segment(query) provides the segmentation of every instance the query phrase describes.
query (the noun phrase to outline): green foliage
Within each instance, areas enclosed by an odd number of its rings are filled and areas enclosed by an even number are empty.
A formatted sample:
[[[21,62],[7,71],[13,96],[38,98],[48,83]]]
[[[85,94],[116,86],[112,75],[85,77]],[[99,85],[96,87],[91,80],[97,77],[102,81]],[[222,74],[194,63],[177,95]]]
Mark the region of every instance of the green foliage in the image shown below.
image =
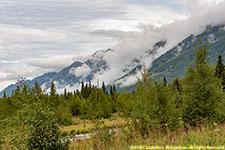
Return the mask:
[[[183,112],[183,118],[185,122],[187,122],[192,125],[195,125],[195,122],[204,119],[202,118],[207,118],[214,121],[219,122],[224,122],[223,118],[225,114],[225,109],[224,111],[225,103],[224,94],[219,81],[214,75],[214,73],[206,61],[207,52],[207,48],[205,44],[201,42],[198,43],[200,44],[196,47],[195,68],[189,67],[187,74],[184,80],[184,90],[183,88],[184,96],[184,100],[185,104]]]
[[[196,125],[203,120],[207,120],[210,124],[217,123],[225,123],[225,97],[223,89],[223,85],[225,77],[224,68],[221,55],[219,56],[216,67],[212,68],[207,61],[207,53],[208,48],[205,43],[200,41],[196,47],[194,68],[189,66],[185,78],[180,80],[177,78],[170,84],[164,75],[162,82],[156,82],[153,86],[151,77],[145,69],[142,73],[142,79],[138,79],[136,83],[136,90],[131,93],[117,93],[115,85],[111,85],[108,94],[104,82],[101,89],[86,83],[82,82],[81,91],[67,92],[65,88],[63,95],[57,95],[54,83],[51,84],[50,94],[45,94],[36,82],[34,87],[31,89],[23,82],[24,78],[20,79],[18,88],[13,92],[12,96],[0,98],[0,140],[0,145],[3,142],[12,145],[18,149],[68,149],[68,141],[62,138],[61,135],[68,135],[69,133],[59,133],[60,124],[65,125],[72,125],[72,116],[80,115],[81,119],[86,119],[95,120],[103,118],[109,118],[114,112],[118,112],[126,119],[130,122],[135,131],[140,131],[142,138],[148,136],[149,133],[160,130],[164,133],[168,131],[178,131],[175,129],[184,127],[187,129],[187,124],[192,125]],[[101,141],[106,145],[110,145],[112,139],[114,135],[110,133],[108,129],[104,128],[95,129],[99,131],[94,143]],[[73,131],[71,134],[75,134]]]
[[[224,65],[222,61],[223,61],[222,58],[221,54],[220,56],[219,54],[217,62],[215,69],[215,76],[219,79],[221,79],[221,84],[222,82],[223,89],[225,89],[225,69]]]
[[[27,134],[27,128],[23,128],[21,125],[21,117],[19,112],[18,112],[14,114],[14,115],[4,119],[5,120],[0,120],[0,132],[1,138],[3,143],[11,147],[13,147],[19,149],[27,149],[26,146],[26,140],[25,138]],[[6,139],[8,140],[5,140]]]
[[[183,99],[182,84],[180,82],[178,78],[175,78],[170,88],[172,89],[170,89],[172,93],[172,98],[176,106],[176,109],[179,109],[177,110],[182,111]]]
[[[50,97],[53,97],[54,98],[56,94],[56,91],[54,82],[52,80],[50,91]]]
[[[57,105],[56,116],[58,121],[63,125],[71,125],[72,123],[72,114],[69,109],[69,106],[67,104],[63,103],[61,103],[58,107]]]
[[[87,83],[86,84],[84,87],[84,82],[82,82],[81,91],[82,98],[87,99],[89,97],[91,90],[91,82],[89,82],[89,87]]]
[[[4,97],[0,100],[0,107],[1,105],[0,110],[0,120],[4,119],[8,117],[12,116],[12,115],[16,110],[16,106],[13,105],[10,98]]]
[[[208,48],[207,43],[203,43],[199,38],[198,43],[195,44],[195,50],[196,48],[195,53],[195,65],[196,69],[200,67],[202,66],[200,65],[206,65],[207,63],[206,59],[207,57],[208,51],[207,53]]]
[[[68,101],[69,105],[69,109],[73,116],[80,115],[81,105],[81,100],[79,96],[71,96],[67,99],[70,99]]]
[[[103,81],[102,85],[102,89],[105,94],[106,94],[107,91],[106,90],[105,83]]]
[[[105,118],[109,118],[111,116],[112,108],[112,107],[106,96],[101,89],[92,88],[91,93],[87,100],[83,101],[81,111],[82,117],[88,119],[94,119]]]
[[[27,145],[28,149],[35,150],[42,150],[46,149],[55,150],[63,150],[68,149],[68,140],[63,140],[60,136],[59,124],[56,119],[54,115],[54,113],[48,106],[44,106],[40,103],[38,102],[34,102],[34,105],[31,107],[32,109],[30,118],[28,120],[29,132],[27,140]]]
[[[145,135],[149,130],[158,129],[163,130],[167,128],[168,126],[170,129],[174,129],[178,127],[179,127],[179,121],[181,121],[181,116],[179,112],[176,108],[176,106],[173,99],[172,98],[172,94],[168,86],[167,86],[163,83],[157,83],[154,87],[152,84],[150,75],[144,70],[142,73],[142,80],[138,79],[137,85],[137,89],[136,93],[132,96],[130,97],[129,102],[126,106],[123,106],[125,110],[125,114],[123,115],[128,115],[125,117],[131,118],[132,121],[135,128],[140,128],[142,135]],[[120,102],[121,97],[117,98]]]

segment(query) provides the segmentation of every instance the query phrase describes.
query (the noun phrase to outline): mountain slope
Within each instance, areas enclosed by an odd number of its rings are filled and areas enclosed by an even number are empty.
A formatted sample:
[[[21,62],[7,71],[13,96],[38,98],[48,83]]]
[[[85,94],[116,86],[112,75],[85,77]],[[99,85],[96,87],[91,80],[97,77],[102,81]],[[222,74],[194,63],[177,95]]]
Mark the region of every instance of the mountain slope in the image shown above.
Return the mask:
[[[33,79],[34,80],[25,80],[25,84],[31,86],[29,87],[33,87],[35,83],[36,80],[39,84],[40,85],[44,84],[45,83],[51,83],[52,79],[57,73],[55,72],[48,72],[50,73],[46,73]],[[2,97],[4,93],[4,91],[5,91],[7,95],[11,95],[12,91],[16,89],[17,87],[18,85],[19,87],[19,83],[15,83],[17,84],[12,84],[7,87],[2,91],[0,93],[0,97]]]
[[[176,77],[180,78],[184,77],[186,70],[189,65],[193,65],[194,61],[194,44],[198,42],[199,37],[202,41],[208,41],[208,60],[211,65],[215,63],[219,54],[221,54],[225,59],[225,25],[223,24],[213,26],[207,26],[204,32],[198,35],[191,35],[186,38],[171,49],[162,55],[158,57],[158,51],[166,48],[167,42],[163,40],[158,42],[151,48],[145,51],[146,52],[130,61],[130,63],[124,65],[122,70],[117,78],[112,80],[109,84],[116,84],[123,91],[128,88],[128,92],[135,89],[134,81],[135,82],[138,72],[143,68],[143,64],[148,66],[148,71],[151,75],[154,80],[161,80],[163,76],[166,76],[168,81],[170,82]],[[49,89],[51,82],[54,81],[58,89],[70,88],[71,90],[75,90],[80,87],[80,84],[83,80],[84,82],[93,81],[99,75],[104,75],[107,71],[111,69],[105,57],[106,55],[109,56],[115,51],[111,49],[106,50],[96,51],[93,55],[86,57],[81,61],[76,61],[69,66],[63,69],[57,73],[48,73],[31,80],[26,81],[27,84],[33,86],[35,81],[36,80],[43,89]],[[12,84],[5,89],[0,93],[0,96],[2,96],[4,90],[9,96],[12,90],[16,89],[16,85]],[[129,82],[132,78],[133,82]]]
[[[195,43],[200,39],[203,41],[207,41],[207,45],[209,46],[208,53],[208,60],[209,64],[213,65],[216,63],[218,55],[222,54],[221,55],[225,58],[225,24],[220,24],[222,25],[211,26],[207,26],[205,31],[204,32],[200,34],[195,36],[191,35],[179,43],[174,47],[170,50],[165,53],[155,60],[153,62],[151,68],[147,69],[154,81],[155,80],[162,80],[163,76],[166,76],[167,80],[170,82],[176,77],[180,78],[184,77],[187,67],[194,64],[194,57]],[[119,83],[123,81],[130,77],[128,76],[134,75],[134,71],[132,71],[123,77],[119,79],[120,81],[115,81]],[[128,91],[134,90],[135,89],[135,85],[131,85],[127,87]],[[135,69],[141,69],[144,67],[139,65]]]
[[[80,61],[76,61],[69,66],[65,68],[64,68],[60,71],[58,73],[54,72],[47,73],[38,77],[37,77],[32,80],[26,80],[25,83],[31,87],[33,87],[36,80],[38,83],[43,89],[48,90],[50,87],[52,80],[56,84],[56,88],[58,89],[62,89],[63,90],[65,88],[70,87],[74,88],[75,91],[77,87],[78,89],[82,81],[87,82],[93,80],[94,77],[96,73],[100,73],[98,74],[105,73],[103,72],[110,68],[109,67],[103,57],[106,54],[104,53],[108,53],[113,52],[112,48],[107,50],[97,51],[91,56],[86,57],[84,60]],[[11,84],[2,91],[0,93],[0,97],[2,97],[5,91],[7,95],[11,95],[12,91],[15,90],[18,85],[19,84]]]
[[[194,57],[195,43],[197,43],[198,39],[201,39],[203,41],[207,41],[207,45],[209,46],[208,53],[208,57],[207,57],[209,64],[214,65],[216,62],[218,55],[221,54],[225,59],[225,32],[224,25],[218,25],[216,26],[208,26],[205,32],[202,33],[196,36],[192,35],[191,35],[181,42],[175,47],[167,52],[152,63],[152,67],[148,70],[151,74],[154,79],[158,79],[163,77],[165,75],[169,81],[171,81],[176,77],[182,78],[185,74],[186,70],[189,65],[193,65],[194,61]]]

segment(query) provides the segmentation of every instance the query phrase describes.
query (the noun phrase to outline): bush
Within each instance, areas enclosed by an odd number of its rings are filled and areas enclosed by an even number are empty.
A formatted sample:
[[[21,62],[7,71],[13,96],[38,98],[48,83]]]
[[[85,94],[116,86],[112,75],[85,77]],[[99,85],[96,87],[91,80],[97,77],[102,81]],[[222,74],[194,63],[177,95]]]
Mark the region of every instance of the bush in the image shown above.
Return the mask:
[[[32,115],[29,119],[29,124],[28,124],[30,132],[29,132],[27,140],[27,145],[28,149],[33,150],[48,150],[46,149],[55,150],[64,150],[68,149],[69,140],[65,140],[60,137],[60,133],[59,124],[56,119],[54,115],[54,112],[49,109],[44,107],[39,103],[35,103],[35,107],[33,109]]]
[[[138,80],[137,85],[137,89],[136,93],[132,96],[130,96],[128,100],[126,105],[122,106],[124,107],[123,114],[124,114],[126,118],[130,118],[134,127],[140,129],[140,130],[143,136],[144,135],[149,132],[149,130],[159,129],[162,130],[167,130],[165,129],[169,128],[172,130],[179,127],[179,123],[181,120],[181,113],[176,109],[176,105],[173,98],[172,97],[173,93],[170,90],[168,86],[163,84],[164,83],[159,83],[154,86],[152,84],[150,75],[145,71],[142,74],[142,80],[140,79]]]
[[[71,130],[70,133],[71,137],[72,136],[76,134],[76,131],[75,130]]]
[[[67,131],[63,131],[65,132],[62,132],[62,136],[65,137],[69,135]]]
[[[106,96],[101,89],[97,89],[93,88],[90,95],[87,100],[83,101],[81,106],[81,110],[82,118],[87,119],[94,119],[107,118],[111,117],[112,111],[112,106],[108,100]]]
[[[70,111],[68,106],[64,104],[60,104],[57,108],[56,115],[57,116],[57,120],[63,125],[68,126],[66,125],[71,125],[72,123],[72,115]]]

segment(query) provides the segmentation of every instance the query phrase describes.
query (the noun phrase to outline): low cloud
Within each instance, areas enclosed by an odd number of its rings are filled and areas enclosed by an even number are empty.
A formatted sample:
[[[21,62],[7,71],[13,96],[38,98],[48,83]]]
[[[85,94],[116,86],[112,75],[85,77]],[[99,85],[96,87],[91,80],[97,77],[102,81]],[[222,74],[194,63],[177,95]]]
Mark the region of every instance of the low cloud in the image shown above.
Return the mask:
[[[69,55],[66,55],[62,56],[53,56],[42,59],[36,60],[28,63],[30,64],[30,65],[41,68],[42,69],[51,69],[53,71],[59,71],[63,68],[71,64],[75,61],[81,61],[85,60],[85,57],[81,57]]]
[[[72,74],[76,76],[77,77],[81,77],[86,78],[91,72],[92,71],[90,67],[84,63],[82,66],[76,68],[72,68],[70,71],[70,74]]]
[[[118,39],[118,44],[112,47],[115,51],[115,53],[108,56],[106,54],[105,58],[108,62],[111,69],[100,77],[105,79],[109,82],[113,80],[123,74],[121,71],[124,66],[129,65],[133,59],[143,56],[147,50],[151,50],[154,44],[159,41],[164,40],[168,42],[165,47],[158,50],[154,58],[147,59],[147,63],[150,68],[152,62],[167,51],[174,47],[177,43],[181,41],[191,34],[198,34],[205,30],[206,25],[214,25],[222,23],[225,23],[225,17],[221,14],[225,14],[225,1],[214,3],[202,3],[196,0],[187,0],[182,2],[189,11],[189,15],[185,18],[177,19],[170,23],[158,27],[151,24],[141,24],[137,27],[139,27],[140,31],[130,31],[106,30],[99,30],[94,33],[112,37]],[[128,78],[127,80],[122,82],[129,82],[129,80],[134,80]],[[178,48],[178,53],[180,50]]]

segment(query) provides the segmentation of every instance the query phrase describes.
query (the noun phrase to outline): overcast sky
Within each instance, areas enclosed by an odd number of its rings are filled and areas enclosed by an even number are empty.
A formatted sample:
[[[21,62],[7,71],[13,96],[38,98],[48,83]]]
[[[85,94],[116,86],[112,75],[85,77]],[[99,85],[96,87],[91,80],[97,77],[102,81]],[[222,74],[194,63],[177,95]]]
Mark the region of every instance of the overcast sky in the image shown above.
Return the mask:
[[[133,35],[136,38],[143,37],[138,34],[143,34],[147,31],[158,28],[163,29],[164,25],[168,29],[170,24],[179,23],[179,21],[183,21],[187,20],[200,11],[199,9],[204,10],[206,6],[203,7],[196,3],[197,0],[0,0],[0,91],[9,84],[14,83],[19,75],[31,79],[37,76],[50,71],[58,71],[70,64],[81,56],[91,55],[97,50],[112,48],[119,49],[121,53],[127,54],[129,48],[124,37]],[[207,8],[212,7],[224,0],[202,0],[201,3],[207,4]],[[141,45],[135,45],[136,50]]]

